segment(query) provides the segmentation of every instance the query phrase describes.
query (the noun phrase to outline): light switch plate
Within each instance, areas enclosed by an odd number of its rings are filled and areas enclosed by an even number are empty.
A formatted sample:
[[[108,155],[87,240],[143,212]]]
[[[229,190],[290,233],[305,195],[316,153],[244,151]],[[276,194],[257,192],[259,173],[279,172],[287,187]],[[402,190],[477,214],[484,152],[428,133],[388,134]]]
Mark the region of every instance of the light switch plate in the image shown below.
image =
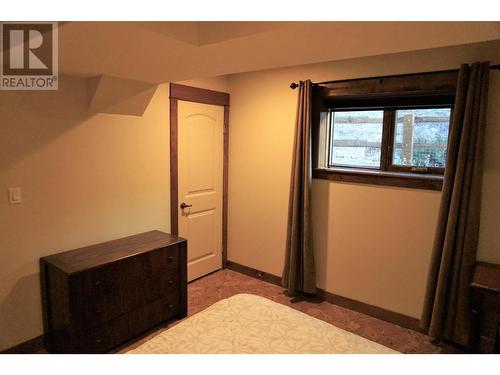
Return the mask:
[[[22,197],[21,188],[19,187],[10,187],[12,188],[8,188],[9,196],[9,203],[12,204],[20,204],[22,201]]]

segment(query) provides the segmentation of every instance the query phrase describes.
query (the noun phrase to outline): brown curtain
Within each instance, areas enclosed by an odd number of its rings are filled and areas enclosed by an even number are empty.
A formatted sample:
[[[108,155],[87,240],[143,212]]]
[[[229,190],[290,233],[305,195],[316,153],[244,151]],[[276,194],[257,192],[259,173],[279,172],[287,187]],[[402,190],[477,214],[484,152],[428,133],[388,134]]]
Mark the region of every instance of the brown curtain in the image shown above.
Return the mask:
[[[314,258],[311,235],[310,192],[312,180],[311,161],[311,123],[312,87],[311,80],[300,82],[299,88],[295,130],[291,177],[286,248],[285,265],[282,277],[282,285],[288,289],[288,295],[293,296],[297,293],[316,293],[316,284]]]
[[[476,258],[480,216],[483,153],[489,68],[489,63],[475,63],[471,65],[462,65],[459,72],[455,104],[452,119],[452,124],[448,147],[447,161],[436,235],[432,255],[421,325],[432,337],[451,341],[465,346],[469,345],[469,339],[471,320],[470,297],[470,284],[473,268]]]

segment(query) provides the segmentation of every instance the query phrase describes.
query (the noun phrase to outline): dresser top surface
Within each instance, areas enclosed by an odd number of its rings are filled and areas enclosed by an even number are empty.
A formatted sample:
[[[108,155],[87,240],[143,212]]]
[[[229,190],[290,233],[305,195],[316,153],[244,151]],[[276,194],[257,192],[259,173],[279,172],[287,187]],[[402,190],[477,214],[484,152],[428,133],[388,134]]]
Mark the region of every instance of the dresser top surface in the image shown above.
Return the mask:
[[[41,260],[55,266],[64,272],[69,274],[81,271],[117,261],[125,258],[165,247],[186,241],[185,239],[156,230],[109,241],[64,252],[40,258]]]
[[[472,287],[477,288],[488,290],[500,293],[500,265],[478,262],[475,267],[473,277],[471,284]]]

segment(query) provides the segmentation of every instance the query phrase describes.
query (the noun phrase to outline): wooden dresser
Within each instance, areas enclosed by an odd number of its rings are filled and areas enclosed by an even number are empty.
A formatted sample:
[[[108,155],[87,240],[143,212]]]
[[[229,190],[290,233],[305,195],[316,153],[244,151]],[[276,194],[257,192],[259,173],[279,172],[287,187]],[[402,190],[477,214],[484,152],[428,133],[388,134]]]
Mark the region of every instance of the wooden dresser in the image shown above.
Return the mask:
[[[473,311],[472,332],[472,345],[474,350],[481,353],[500,353],[500,266],[492,264],[478,262],[475,267],[471,285],[472,289],[472,307]]]
[[[44,318],[45,344],[49,352],[62,353],[103,353],[148,330],[159,324],[174,318],[184,318],[187,314],[187,240],[158,231],[151,231],[145,233],[44,257],[40,259],[42,300]]]

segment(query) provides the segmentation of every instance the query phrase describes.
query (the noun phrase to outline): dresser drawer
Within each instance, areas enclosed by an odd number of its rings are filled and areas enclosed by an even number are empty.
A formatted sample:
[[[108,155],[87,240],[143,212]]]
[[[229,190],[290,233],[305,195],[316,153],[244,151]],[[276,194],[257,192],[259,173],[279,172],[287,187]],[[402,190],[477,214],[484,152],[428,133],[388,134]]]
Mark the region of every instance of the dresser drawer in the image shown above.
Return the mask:
[[[146,304],[162,298],[168,298],[175,301],[178,297],[178,293],[179,283],[177,270],[168,270],[164,275],[139,281],[135,284],[130,284],[111,293],[96,294],[94,299],[83,301],[81,304],[75,303],[74,307],[75,313],[75,318],[74,322],[77,327],[86,328],[94,327],[126,313]]]
[[[479,352],[487,354],[488,353],[494,353],[495,351],[495,339],[490,337],[480,336],[479,341]]]
[[[500,323],[500,313],[485,311],[482,315],[480,327],[480,334],[484,336],[495,338],[497,334],[498,326]]]
[[[113,294],[116,290],[158,274],[178,270],[179,260],[178,246],[171,246],[133,257],[128,258],[120,261],[74,274],[70,279],[70,288],[71,294],[82,300],[93,299],[96,295]]]
[[[496,313],[500,314],[500,296],[497,294],[490,292],[484,292],[482,296],[481,306],[481,310],[486,311],[496,312]]]
[[[76,348],[76,352],[83,353],[98,353],[108,351],[120,343],[132,338],[150,328],[168,320],[176,316],[179,312],[179,305],[177,301],[168,298],[161,299],[133,311],[116,319],[110,321],[103,325],[81,333],[78,347]]]

